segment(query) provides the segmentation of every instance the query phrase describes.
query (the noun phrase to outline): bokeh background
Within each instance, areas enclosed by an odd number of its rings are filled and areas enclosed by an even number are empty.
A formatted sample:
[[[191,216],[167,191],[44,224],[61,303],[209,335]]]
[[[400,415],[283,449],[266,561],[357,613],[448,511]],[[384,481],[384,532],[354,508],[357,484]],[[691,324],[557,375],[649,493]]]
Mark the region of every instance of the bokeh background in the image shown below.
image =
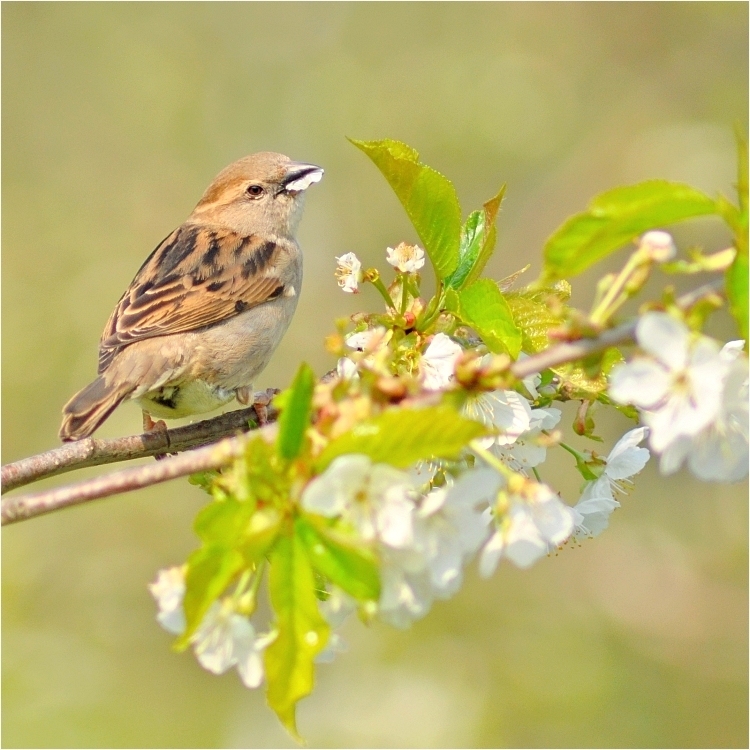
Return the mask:
[[[417,147],[425,161],[454,180],[466,213],[508,183],[497,254],[488,271],[498,279],[531,262],[530,278],[539,270],[540,246],[561,221],[603,189],[656,176],[687,181],[704,190],[731,195],[735,172],[734,122],[746,130],[748,105],[748,6],[744,3],[4,3],[2,7],[2,164],[3,462],[56,446],[61,404],[95,375],[97,339],[115,302],[153,246],[185,218],[210,180],[226,163],[255,150],[276,150],[326,167],[325,180],[311,189],[300,234],[307,274],[297,316],[259,386],[285,386],[303,358],[320,373],[333,366],[321,343],[336,318],[380,305],[371,287],[355,298],[340,294],[333,280],[334,256],[349,251],[383,268],[385,245],[415,239],[401,208],[374,167],[344,139],[393,137]],[[299,726],[311,746],[454,747],[746,747],[748,742],[747,486],[703,485],[684,473],[664,480],[649,466],[603,536],[521,572],[505,564],[489,582],[472,571],[461,593],[406,632],[352,622],[346,631],[350,651],[319,670],[316,693],[300,705]],[[190,655],[170,652],[170,638],[157,626],[146,584],[159,568],[182,561],[196,545],[190,521],[206,499],[199,490],[181,481],[5,528],[2,535],[3,746],[10,747],[261,747],[292,745],[258,693],[243,689],[234,671],[219,679],[203,671]],[[729,238],[717,221],[687,223],[675,231],[679,244],[721,249]],[[551,457],[543,473],[574,503],[578,484],[566,457]],[[126,405],[101,428],[100,436],[130,435],[140,428],[140,412]],[[598,270],[575,281],[575,301],[589,303]],[[627,426],[614,417],[600,424],[609,445]],[[711,327],[716,335],[732,336],[730,322],[720,314]]]

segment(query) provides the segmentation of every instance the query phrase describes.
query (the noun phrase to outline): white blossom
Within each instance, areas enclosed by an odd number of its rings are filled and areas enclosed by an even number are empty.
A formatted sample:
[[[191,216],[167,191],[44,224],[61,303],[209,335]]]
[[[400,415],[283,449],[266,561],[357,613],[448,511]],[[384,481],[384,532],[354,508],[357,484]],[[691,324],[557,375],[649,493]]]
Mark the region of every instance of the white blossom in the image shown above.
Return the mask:
[[[386,464],[373,464],[366,455],[353,454],[337,457],[324,473],[311,481],[302,493],[301,501],[304,508],[308,511],[329,517],[339,516],[352,525],[365,540],[377,539],[389,546],[396,548],[408,547],[413,540],[414,488],[408,475]]]
[[[576,517],[572,509],[560,501],[557,495],[546,485],[530,481],[525,487],[523,496],[516,494],[508,494],[508,508],[501,518],[496,519],[497,529],[483,548],[480,558],[480,574],[486,578],[493,573],[502,557],[506,557],[518,567],[525,568],[567,540],[574,531]]]
[[[388,247],[386,251],[387,259],[388,263],[402,273],[415,273],[423,267],[425,263],[425,252],[418,246],[401,243],[395,248]]]
[[[467,416],[488,426],[500,430],[500,434],[477,439],[482,448],[488,448],[494,445],[509,445],[515,442],[521,435],[529,430],[531,423],[531,410],[528,400],[515,391],[509,390],[497,390],[492,392],[482,393],[469,399],[464,407],[464,412]]]
[[[378,615],[381,620],[399,628],[406,628],[414,621],[427,614],[434,599],[434,592],[429,580],[429,575],[420,556],[413,553],[406,553],[396,550],[385,550],[382,556],[381,575],[381,595],[378,606]]]
[[[545,462],[547,449],[541,442],[541,434],[543,430],[553,429],[561,419],[561,410],[554,408],[546,407],[531,410],[529,429],[518,437],[512,443],[505,445],[496,445],[491,448],[492,452],[512,470],[526,474],[531,469]]]
[[[371,353],[377,350],[389,340],[390,334],[384,327],[380,326],[349,334],[345,339],[346,346],[354,350]]]
[[[418,511],[415,526],[415,546],[424,556],[433,589],[439,598],[446,598],[455,594],[462,582],[462,568],[469,558],[479,549],[489,534],[488,519],[484,512],[496,494],[502,481],[500,475],[492,469],[478,468],[464,473],[452,486],[435,489],[424,497]]]
[[[428,612],[434,599],[445,599],[455,594],[462,583],[464,566],[487,538],[489,531],[489,519],[485,512],[501,484],[501,478],[493,469],[481,468],[467,471],[452,486],[435,489],[423,497],[415,518],[414,542],[409,548],[383,551],[382,590],[379,605],[379,618],[398,627],[405,627]]]
[[[572,508],[575,518],[574,522],[575,528],[573,536],[577,539],[598,536],[609,524],[609,517],[616,508],[620,507],[620,503],[612,497],[600,497],[592,496],[585,499],[582,497],[576,505]]]
[[[615,498],[615,492],[625,493],[625,485],[631,485],[630,478],[641,471],[650,457],[649,451],[645,448],[638,447],[648,434],[648,428],[640,427],[629,431],[617,442],[605,460],[605,464],[598,479],[589,481],[585,483],[580,500],[573,508],[575,515],[575,537],[594,537],[601,533],[609,524],[609,516],[620,504]]]
[[[348,293],[357,293],[359,282],[362,280],[361,263],[357,257],[352,251],[336,258],[337,262],[337,267],[335,273],[336,280],[341,288]]]
[[[343,380],[351,380],[359,377],[356,363],[347,357],[342,357],[338,359],[336,371],[339,377]]]
[[[148,585],[150,592],[155,599],[159,610],[157,620],[164,629],[171,633],[179,635],[185,631],[186,623],[183,607],[183,600],[185,592],[185,571],[184,566],[176,566],[158,571],[156,582]]]
[[[262,657],[262,651],[275,639],[275,634],[256,635],[254,627],[247,618],[237,613],[230,597],[221,602],[217,601],[212,604],[190,640],[194,647],[195,654],[201,666],[217,675],[236,665],[243,683],[249,688],[256,688],[261,684],[264,675]],[[159,571],[156,582],[148,586],[160,609],[156,619],[167,631],[179,635],[185,631],[186,623],[183,605],[185,590],[185,565]]]
[[[614,492],[625,493],[624,484],[632,484],[629,478],[642,471],[650,456],[649,449],[638,447],[648,434],[648,428],[640,427],[629,431],[617,442],[605,460],[605,465],[598,479],[589,481],[585,484],[581,500],[596,497],[607,497],[614,498]]]
[[[676,256],[677,252],[672,236],[666,232],[657,230],[653,230],[645,233],[640,239],[639,246],[639,251],[645,254],[653,261],[659,263],[663,263],[673,259]]]
[[[643,422],[651,428],[650,445],[657,453],[661,453],[681,436],[690,437],[695,435],[716,418],[720,408],[723,383],[729,365],[720,354],[716,343],[703,335],[695,339],[685,325],[665,313],[653,312],[644,315],[638,322],[635,335],[639,345],[649,356],[636,357],[631,362],[618,366],[611,373],[610,394],[615,401],[634,404],[641,410]]]
[[[455,364],[462,351],[461,347],[446,335],[438,332],[433,338],[423,355],[420,362],[424,387],[428,390],[440,390],[446,388],[453,381]]]
[[[273,634],[257,637],[253,626],[247,618],[235,612],[231,599],[212,604],[192,638],[195,655],[202,667],[216,674],[221,674],[236,665],[243,683],[249,688],[256,688],[262,683],[264,674],[262,656],[262,651],[273,641]]]
[[[346,619],[356,610],[356,600],[337,586],[331,586],[327,599],[317,602],[321,613],[332,629],[325,647],[315,658],[315,663],[329,663],[333,661],[338,653],[346,652],[347,644],[339,633],[333,631],[333,629],[341,627]]]
[[[737,342],[731,342],[722,349],[722,354],[728,362],[728,371],[724,379],[719,411],[714,420],[694,436],[681,436],[667,447],[661,457],[660,470],[665,474],[674,473],[686,459],[689,469],[702,480],[731,482],[740,480],[748,475],[748,360],[744,356],[738,357]]]

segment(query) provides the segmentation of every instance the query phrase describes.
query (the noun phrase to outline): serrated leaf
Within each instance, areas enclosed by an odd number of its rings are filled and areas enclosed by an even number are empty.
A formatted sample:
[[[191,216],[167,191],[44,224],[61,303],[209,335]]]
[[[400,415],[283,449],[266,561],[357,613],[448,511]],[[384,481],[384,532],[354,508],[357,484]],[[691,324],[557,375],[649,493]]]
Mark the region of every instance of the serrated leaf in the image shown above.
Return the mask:
[[[461,318],[476,331],[490,350],[495,353],[507,352],[511,357],[516,358],[520,351],[522,338],[520,329],[515,324],[511,310],[505,298],[498,288],[496,283],[490,279],[480,279],[458,292]]]
[[[188,557],[185,582],[186,586],[183,604],[186,621],[186,631],[176,640],[175,647],[183,650],[189,645],[190,639],[211,605],[226,589],[244,565],[244,559],[238,551],[221,544],[212,544],[195,551]]]
[[[562,381],[561,389],[569,399],[589,399],[597,397],[601,394],[606,392],[608,385],[607,376],[615,365],[624,361],[621,352],[616,347],[612,347],[599,354],[592,355],[591,362],[565,364],[551,369]],[[589,364],[593,364],[596,371],[594,375],[586,369]]]
[[[300,367],[284,402],[284,407],[279,418],[278,450],[281,456],[289,460],[296,458],[301,450],[306,430],[309,422],[312,404],[312,398],[315,385],[315,376],[309,365],[303,363]]]
[[[495,221],[507,187],[503,185],[495,196],[484,204],[482,211],[475,211],[471,213],[462,227],[459,251],[459,261],[457,269],[446,280],[446,285],[459,290],[479,278],[495,247],[497,235]]]
[[[419,162],[419,153],[405,144],[388,139],[376,141],[362,141],[349,139],[351,143],[365,153],[375,164],[387,180],[405,209],[439,277],[443,279],[453,273],[457,267],[461,229],[461,210],[453,184],[445,177],[433,169]]]
[[[717,213],[717,205],[714,200],[688,185],[660,180],[653,180],[634,185],[615,188],[594,198],[587,211],[571,217],[549,238],[544,249],[543,282],[578,274],[616,250],[626,245],[644,232],[690,218]]]
[[[442,309],[455,314],[460,315],[460,306],[458,294],[455,289],[449,288],[445,288],[442,304]]]
[[[378,600],[380,595],[380,581],[378,561],[375,555],[367,549],[352,543],[347,539],[324,527],[299,517],[296,524],[298,535],[304,543],[313,566],[318,572],[359,601]]]
[[[559,325],[560,321],[559,317],[553,314],[548,306],[532,298],[514,293],[507,293],[506,299],[511,310],[514,321],[522,333],[522,350],[530,355],[543,351],[551,345],[547,333],[549,329]]]
[[[315,576],[303,542],[295,535],[281,537],[273,549],[270,559],[269,587],[271,601],[276,617],[278,636],[266,650],[264,655],[268,703],[288,730],[299,740],[295,717],[296,703],[312,692],[314,680],[314,658],[325,646],[329,638],[330,628],[320,613],[315,592],[316,587]]]
[[[321,472],[338,456],[352,453],[368,455],[373,462],[388,463],[399,468],[409,467],[417,461],[433,457],[444,458],[455,458],[470,441],[487,433],[486,428],[477,422],[464,418],[449,406],[442,405],[420,409],[403,408],[388,410],[375,417],[363,421],[350,431],[333,440],[325,449],[316,462],[316,471]]]

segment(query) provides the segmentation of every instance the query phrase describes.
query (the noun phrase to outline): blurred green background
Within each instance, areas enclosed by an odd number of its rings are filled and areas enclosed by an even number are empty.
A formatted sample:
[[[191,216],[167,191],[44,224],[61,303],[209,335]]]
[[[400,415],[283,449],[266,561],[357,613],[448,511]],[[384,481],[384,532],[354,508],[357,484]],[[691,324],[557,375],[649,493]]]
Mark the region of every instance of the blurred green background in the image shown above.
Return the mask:
[[[56,446],[61,404],[95,375],[98,336],[117,299],[151,249],[186,217],[213,176],[229,162],[255,150],[276,150],[326,167],[325,179],[311,190],[300,234],[306,265],[305,285],[292,327],[258,386],[285,386],[303,358],[320,373],[333,365],[321,345],[335,318],[380,305],[371,287],[355,298],[339,293],[333,278],[334,256],[349,251],[383,268],[385,246],[415,237],[383,178],[343,137],[403,139],[455,182],[466,213],[508,183],[497,254],[488,271],[497,278],[530,263],[536,274],[544,238],[598,190],[657,176],[732,195],[735,167],[732,123],[748,126],[748,6],[744,3],[332,3],[6,3],[2,5],[3,462]],[[351,622],[346,630],[350,651],[319,670],[316,693],[300,705],[299,725],[311,746],[456,747],[727,747],[748,745],[747,486],[702,485],[684,473],[666,480],[649,466],[603,536],[522,572],[506,565],[487,583],[471,572],[463,591],[406,632]],[[205,496],[181,481],[12,526],[2,531],[3,745],[25,747],[264,747],[292,745],[258,693],[243,689],[234,671],[219,679],[203,671],[190,655],[170,652],[170,638],[154,623],[154,605],[145,587],[159,568],[182,561],[195,545],[190,523]],[[717,221],[680,226],[677,242],[719,249],[729,240]],[[574,503],[578,484],[567,459],[552,456],[543,473]],[[141,414],[131,405],[119,409],[98,434],[113,437],[139,431]],[[575,281],[575,301],[585,305],[599,270]],[[627,425],[615,417],[600,424],[609,445]],[[711,331],[732,336],[730,322],[719,314]]]

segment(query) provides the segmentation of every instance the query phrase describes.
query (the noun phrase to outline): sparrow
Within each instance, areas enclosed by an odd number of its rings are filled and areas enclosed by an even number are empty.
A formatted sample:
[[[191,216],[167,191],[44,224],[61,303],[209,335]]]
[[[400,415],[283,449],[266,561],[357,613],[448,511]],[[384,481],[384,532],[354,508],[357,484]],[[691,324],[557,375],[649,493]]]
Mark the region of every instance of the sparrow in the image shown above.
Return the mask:
[[[264,369],[288,327],[297,305],[302,281],[302,255],[295,236],[301,216],[306,189],[324,175],[320,166],[292,161],[279,153],[259,152],[232,163],[217,175],[185,222],[164,239],[149,256],[114,309],[100,338],[98,377],[64,405],[60,439],[71,442],[91,435],[124,399],[134,399],[144,411],[144,424],[153,424],[149,417],[178,418],[211,411],[236,399],[243,404],[253,403],[252,381]]]

